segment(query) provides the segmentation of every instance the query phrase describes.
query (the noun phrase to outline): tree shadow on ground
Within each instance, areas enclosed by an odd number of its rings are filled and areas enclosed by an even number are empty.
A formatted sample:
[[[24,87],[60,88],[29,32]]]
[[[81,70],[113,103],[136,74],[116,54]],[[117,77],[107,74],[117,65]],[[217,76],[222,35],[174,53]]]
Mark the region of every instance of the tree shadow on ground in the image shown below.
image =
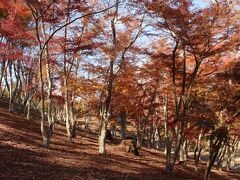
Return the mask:
[[[159,179],[202,179],[204,169],[204,165],[200,165],[200,170],[198,174],[194,173],[193,166],[186,165],[180,166],[176,166],[176,170],[173,176],[169,176],[164,173],[164,165],[165,161],[164,156],[161,152],[155,150],[143,148],[140,149],[141,156],[139,157],[125,152],[121,150],[120,146],[113,143],[107,143],[107,155],[98,155],[97,133],[90,133],[83,131],[77,131],[77,137],[74,143],[68,143],[67,140],[64,127],[60,126],[56,126],[56,131],[52,138],[50,148],[46,149],[41,146],[41,140],[40,125],[38,121],[28,121],[24,118],[16,115],[0,111],[0,179]],[[212,179],[240,179],[238,175],[233,173],[223,174],[217,171],[213,171]]]

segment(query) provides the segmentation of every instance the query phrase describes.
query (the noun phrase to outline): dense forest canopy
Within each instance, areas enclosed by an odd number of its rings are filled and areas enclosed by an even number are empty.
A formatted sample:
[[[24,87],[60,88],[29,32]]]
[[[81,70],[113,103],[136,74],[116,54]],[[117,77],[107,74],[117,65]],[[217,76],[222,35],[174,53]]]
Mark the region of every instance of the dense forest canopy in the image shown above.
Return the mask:
[[[128,127],[133,127],[132,133],[138,147],[143,145],[146,139],[151,147],[158,148],[160,141],[164,143],[166,159],[166,171],[171,174],[177,161],[186,161],[188,148],[194,144],[194,152],[195,164],[197,168],[204,142],[209,142],[209,159],[205,176],[207,180],[211,168],[217,160],[220,164],[226,152],[233,154],[237,147],[240,137],[240,56],[239,52],[240,38],[240,5],[238,1],[224,0],[207,1],[181,0],[117,0],[113,1],[97,0],[92,1],[80,0],[0,0],[0,97],[9,102],[9,112],[13,112],[18,108],[23,108],[29,120],[36,111],[40,113],[41,130],[44,148],[51,146],[50,140],[56,123],[65,124],[69,143],[76,137],[75,131],[79,118],[92,117],[98,119],[99,153],[106,154],[106,139],[111,129],[113,133],[116,122],[120,127],[120,139],[126,139]]]

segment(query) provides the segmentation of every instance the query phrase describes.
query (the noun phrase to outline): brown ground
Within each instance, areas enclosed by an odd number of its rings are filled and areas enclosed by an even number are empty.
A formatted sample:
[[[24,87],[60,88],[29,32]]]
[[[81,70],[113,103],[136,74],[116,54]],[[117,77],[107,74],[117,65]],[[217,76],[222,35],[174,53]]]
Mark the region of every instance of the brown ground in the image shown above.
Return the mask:
[[[4,109],[0,109],[0,179],[202,179],[204,168],[202,163],[200,173],[194,174],[193,162],[191,161],[186,165],[178,165],[172,178],[168,176],[164,173],[164,154],[156,150],[144,148],[140,150],[141,157],[135,156],[122,151],[117,144],[112,144],[108,143],[107,148],[108,155],[98,155],[98,151],[96,134],[82,131],[77,132],[77,138],[73,144],[68,143],[65,134],[64,128],[60,126],[56,126],[56,133],[53,135],[51,144],[49,149],[46,149],[41,146],[41,137],[40,133],[39,122],[35,121],[27,121],[22,115],[16,114],[10,114]],[[240,179],[240,174],[236,172],[229,173],[213,170],[212,175],[212,179]]]

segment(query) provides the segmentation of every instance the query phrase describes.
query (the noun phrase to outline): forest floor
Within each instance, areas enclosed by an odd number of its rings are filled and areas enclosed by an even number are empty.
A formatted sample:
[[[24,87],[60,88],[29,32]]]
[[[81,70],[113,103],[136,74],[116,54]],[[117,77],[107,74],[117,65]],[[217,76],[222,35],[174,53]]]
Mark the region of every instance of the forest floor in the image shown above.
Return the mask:
[[[42,140],[40,130],[40,124],[38,120],[30,121],[26,120],[24,115],[14,113],[10,115],[5,108],[0,108],[0,179],[87,179],[173,179],[202,179],[204,173],[205,163],[200,163],[200,169],[199,173],[195,173],[193,160],[189,160],[186,165],[176,165],[173,176],[167,176],[164,172],[165,163],[164,154],[157,150],[145,148],[141,148],[139,157],[132,154],[122,151],[118,144],[111,143],[107,142],[107,155],[98,155],[97,134],[92,133],[81,130],[77,130],[77,137],[72,144],[68,143],[65,134],[65,130],[63,126],[58,125],[52,137],[50,148],[46,149],[42,147]],[[211,179],[240,179],[240,172],[230,172],[220,171],[213,168],[211,175]]]

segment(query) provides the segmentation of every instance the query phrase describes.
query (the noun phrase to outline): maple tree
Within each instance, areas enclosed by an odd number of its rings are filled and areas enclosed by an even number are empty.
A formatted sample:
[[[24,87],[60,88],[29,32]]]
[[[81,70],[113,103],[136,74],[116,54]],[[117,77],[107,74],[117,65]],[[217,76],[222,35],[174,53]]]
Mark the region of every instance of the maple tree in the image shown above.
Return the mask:
[[[223,4],[218,3],[212,4],[207,8],[203,10],[190,10],[192,3],[189,1],[165,1],[167,2],[160,1],[161,3],[158,2],[146,3],[143,10],[149,12],[149,16],[156,20],[155,27],[161,30],[165,30],[173,44],[172,53],[167,55],[172,61],[170,65],[171,67],[173,90],[175,102],[175,113],[173,123],[178,127],[176,132],[176,140],[173,158],[171,161],[171,151],[173,140],[173,135],[168,135],[167,143],[166,170],[171,174],[173,168],[184,140],[184,130],[187,124],[186,115],[191,99],[192,89],[196,78],[202,63],[213,55],[215,55],[220,52],[224,52],[224,48],[231,43],[234,44],[234,41],[231,41],[231,37],[229,31],[231,31],[231,25],[227,23],[222,23],[222,27],[219,23],[226,21],[230,21],[232,15],[228,8]],[[174,127],[171,131],[175,131]]]
[[[166,173],[172,174],[176,164],[186,163],[188,159],[188,151],[193,147],[195,166],[198,171],[200,157],[203,149],[208,149],[209,156],[204,178],[208,179],[211,169],[215,161],[221,168],[225,163],[229,169],[240,140],[239,127],[240,86],[239,39],[239,1],[208,1],[206,7],[196,7],[193,0],[126,1],[116,0],[107,2],[103,1],[51,0],[36,1],[32,0],[0,1],[0,76],[1,98],[9,102],[9,113],[23,109],[28,120],[40,111],[41,117],[41,129],[44,147],[49,147],[51,137],[54,133],[54,126],[59,123],[64,125],[66,129],[67,140],[71,143],[76,136],[77,122],[84,118],[86,130],[90,122],[86,119],[97,119],[98,134],[99,154],[106,154],[106,142],[111,128],[114,137],[109,139],[118,138],[118,125],[120,130],[120,139],[125,140],[129,134],[132,134],[134,150],[141,145],[164,150],[166,162]]]

